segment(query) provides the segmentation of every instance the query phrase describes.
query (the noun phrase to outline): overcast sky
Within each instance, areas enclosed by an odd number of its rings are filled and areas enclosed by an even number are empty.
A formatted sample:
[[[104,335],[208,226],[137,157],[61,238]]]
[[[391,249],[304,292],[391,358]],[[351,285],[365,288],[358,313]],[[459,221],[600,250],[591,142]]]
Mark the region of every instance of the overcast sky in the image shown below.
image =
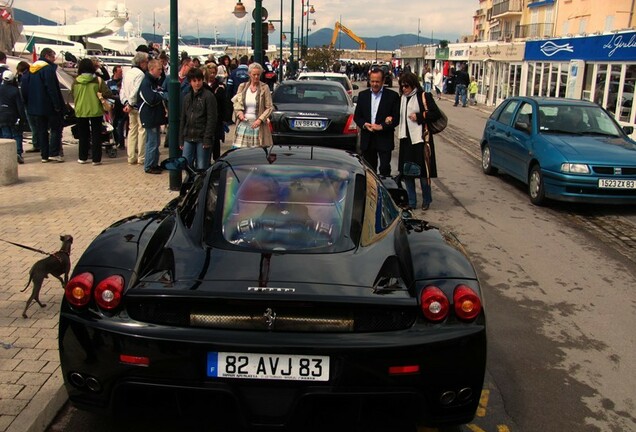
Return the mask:
[[[324,28],[333,29],[336,21],[341,20],[342,24],[361,37],[375,37],[408,33],[417,34],[419,21],[420,36],[454,40],[462,35],[471,34],[472,17],[479,6],[479,0],[415,0],[407,1],[385,0],[309,0],[317,11],[309,17],[312,31]],[[65,17],[68,25],[81,19],[101,14],[107,6],[119,3],[127,7],[130,19],[137,28],[138,17],[143,32],[153,33],[153,12],[157,25],[156,34],[162,34],[169,30],[170,0],[130,0],[126,1],[84,0],[15,0],[13,6],[61,23]],[[206,37],[214,36],[215,25],[220,37],[234,38],[235,34],[245,39],[244,30],[249,37],[252,10],[256,0],[242,0],[248,12],[247,16],[239,20],[231,14],[237,0],[180,0],[179,5],[179,34]],[[268,10],[270,19],[279,19],[281,2],[274,0],[263,0],[262,5]],[[283,16],[285,31],[289,31],[291,0],[283,0]],[[295,0],[295,32],[298,31],[301,2]]]

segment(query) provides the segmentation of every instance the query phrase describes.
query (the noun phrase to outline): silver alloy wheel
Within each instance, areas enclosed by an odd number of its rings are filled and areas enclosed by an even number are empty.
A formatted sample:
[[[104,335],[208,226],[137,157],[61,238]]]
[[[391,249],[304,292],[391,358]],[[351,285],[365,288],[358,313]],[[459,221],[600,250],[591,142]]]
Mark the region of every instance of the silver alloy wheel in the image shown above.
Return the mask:
[[[497,173],[497,169],[492,167],[491,158],[491,151],[489,146],[487,143],[482,146],[482,169],[485,174],[490,175]]]
[[[535,205],[542,205],[545,201],[545,197],[543,181],[541,169],[538,165],[534,165],[531,169],[528,181],[528,190],[530,197],[531,202]]]

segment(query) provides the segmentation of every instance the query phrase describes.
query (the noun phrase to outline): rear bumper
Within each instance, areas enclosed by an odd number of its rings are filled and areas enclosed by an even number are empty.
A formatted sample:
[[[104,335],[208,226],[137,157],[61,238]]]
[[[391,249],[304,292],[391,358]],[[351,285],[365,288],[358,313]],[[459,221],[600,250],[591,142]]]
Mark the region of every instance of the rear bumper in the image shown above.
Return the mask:
[[[298,145],[315,146],[356,151],[357,134],[343,135],[308,136],[303,134],[285,133],[277,133],[272,133],[273,141],[275,145]]]
[[[243,332],[202,329],[180,329],[99,321],[88,321],[72,314],[62,313],[60,320],[60,358],[64,379],[71,401],[80,408],[101,411],[117,411],[122,405],[166,393],[186,398],[210,398],[222,409],[215,416],[225,416],[232,412],[245,421],[245,426],[263,424],[292,425],[317,403],[348,409],[350,405],[342,401],[355,400],[369,407],[369,411],[381,407],[413,414],[413,420],[425,425],[459,424],[471,421],[477,407],[484,377],[486,357],[485,326],[474,326],[446,331],[411,330],[395,332],[356,334],[279,334],[263,332]],[[216,351],[325,355],[330,357],[330,379],[326,382],[227,379],[209,378],[206,374],[206,353]],[[420,373],[409,375],[388,375],[389,366],[419,364]],[[146,367],[124,364],[119,361],[119,354],[149,357],[151,363]],[[93,378],[100,384],[96,392],[71,380],[73,374],[80,374],[84,379]],[[446,405],[440,402],[441,396],[449,391],[459,395],[464,394]],[[148,394],[143,399],[133,396],[139,392]],[[412,410],[404,410],[404,406],[413,406]],[[400,401],[387,405],[387,400]]]

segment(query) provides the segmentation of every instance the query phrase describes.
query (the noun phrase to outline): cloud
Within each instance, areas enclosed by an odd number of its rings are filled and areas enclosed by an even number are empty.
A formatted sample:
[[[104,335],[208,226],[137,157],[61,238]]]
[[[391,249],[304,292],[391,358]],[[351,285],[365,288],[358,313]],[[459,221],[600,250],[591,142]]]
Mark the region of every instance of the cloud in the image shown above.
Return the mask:
[[[477,0],[456,0],[444,2],[440,7],[440,2],[426,1],[401,2],[396,6],[395,0],[376,0],[370,3],[365,0],[309,0],[317,12],[310,15],[310,24],[315,19],[316,25],[309,25],[314,31],[323,28],[333,29],[336,21],[340,21],[356,34],[362,37],[374,37],[406,33],[417,34],[419,18],[421,37],[430,37],[432,32],[434,38],[471,34],[473,21],[472,16],[479,5]],[[69,24],[81,19],[95,16],[98,10],[102,12],[108,4],[127,4],[130,20],[137,27],[138,20],[144,33],[153,32],[153,11],[155,22],[161,23],[161,33],[170,29],[170,0],[136,0],[132,2],[98,0],[94,9],[87,8],[85,0],[21,0],[20,4],[14,6],[59,22],[63,20],[63,10]],[[242,1],[249,13],[246,17],[239,20],[231,14],[236,1],[211,0],[204,2],[179,1],[179,34],[206,37],[214,36],[215,26],[222,38],[234,38],[235,33],[241,34],[247,23],[251,22],[251,13],[255,3],[251,0]],[[280,2],[268,1],[266,5],[271,19],[280,19]],[[285,32],[290,29],[290,0],[283,0],[283,18]],[[300,26],[301,0],[295,0],[294,33]]]

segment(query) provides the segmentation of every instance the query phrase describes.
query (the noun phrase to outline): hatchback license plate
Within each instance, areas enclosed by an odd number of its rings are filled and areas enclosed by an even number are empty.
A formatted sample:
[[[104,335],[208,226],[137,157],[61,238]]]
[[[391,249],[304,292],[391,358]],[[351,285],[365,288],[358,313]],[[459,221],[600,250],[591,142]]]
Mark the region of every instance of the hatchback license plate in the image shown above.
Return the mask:
[[[217,378],[262,379],[308,381],[329,381],[329,356],[270,354],[224,352],[209,352],[207,358],[207,376]]]
[[[636,189],[636,180],[631,180],[609,179],[598,179],[598,188],[623,189]]]
[[[323,128],[325,123],[321,120],[302,120],[298,119],[300,120],[295,120],[293,126],[296,128]]]

